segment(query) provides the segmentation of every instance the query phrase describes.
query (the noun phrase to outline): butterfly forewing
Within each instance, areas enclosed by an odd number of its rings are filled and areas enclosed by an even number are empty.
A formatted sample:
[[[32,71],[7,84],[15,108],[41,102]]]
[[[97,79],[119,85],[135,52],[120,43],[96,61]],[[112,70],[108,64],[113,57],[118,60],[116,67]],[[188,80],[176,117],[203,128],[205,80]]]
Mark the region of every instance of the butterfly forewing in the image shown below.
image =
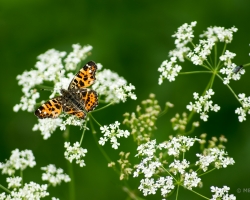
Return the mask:
[[[97,69],[95,62],[91,61],[90,61],[80,69],[80,70],[75,76],[72,80],[70,84],[69,85],[68,90],[75,89],[79,89],[87,87],[93,84],[95,80],[95,73]]]

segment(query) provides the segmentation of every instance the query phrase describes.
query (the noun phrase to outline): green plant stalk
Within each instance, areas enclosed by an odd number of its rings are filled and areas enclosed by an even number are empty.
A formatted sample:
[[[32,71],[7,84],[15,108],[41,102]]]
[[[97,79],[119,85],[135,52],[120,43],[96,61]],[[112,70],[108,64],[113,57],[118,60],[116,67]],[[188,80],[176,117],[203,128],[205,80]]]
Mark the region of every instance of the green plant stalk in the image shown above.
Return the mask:
[[[71,179],[71,181],[69,183],[69,199],[71,200],[75,200],[75,186],[74,175],[73,166],[67,159],[66,163],[67,161],[68,172]],[[69,128],[67,127],[63,135],[64,135],[65,140],[68,141],[69,141]]]
[[[12,192],[0,184],[0,188],[6,192],[9,193],[10,193]]]

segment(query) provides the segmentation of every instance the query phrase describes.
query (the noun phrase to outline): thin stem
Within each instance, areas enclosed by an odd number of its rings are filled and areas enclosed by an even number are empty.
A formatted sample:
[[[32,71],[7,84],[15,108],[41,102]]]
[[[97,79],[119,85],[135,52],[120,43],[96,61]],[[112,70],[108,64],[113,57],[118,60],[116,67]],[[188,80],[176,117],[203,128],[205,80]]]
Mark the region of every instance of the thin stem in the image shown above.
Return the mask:
[[[210,170],[206,172],[205,172],[202,174],[198,175],[199,177],[211,172],[215,170],[217,168],[214,168]]]
[[[131,191],[131,190],[128,186],[124,186],[123,188],[122,186],[123,191],[127,193],[130,198],[134,200],[146,200],[142,198],[137,196],[135,193],[136,192]]]
[[[80,141],[80,146],[81,146],[83,138],[84,138],[84,136],[86,129],[87,124],[87,120],[85,120],[85,122],[82,134]]]
[[[233,90],[227,83],[226,85],[228,88],[239,102],[241,105],[241,103],[238,97]],[[218,77],[223,81],[223,78],[218,74],[215,75]]]
[[[210,74],[214,72],[211,71],[194,71],[190,72],[182,72],[178,73],[181,75],[190,74],[205,73],[210,73]]]
[[[12,192],[0,184],[0,188],[6,192],[9,193],[10,193]]]
[[[108,107],[114,103],[115,102],[112,102],[98,109],[92,111],[92,113],[95,112],[99,111]]]
[[[96,134],[92,134],[94,138],[96,144],[103,155],[109,164],[111,161],[112,161],[107,154],[100,144],[99,144],[97,139]],[[115,165],[113,168],[115,172],[119,175],[121,173],[116,169]]]
[[[180,185],[178,183],[176,195],[176,200],[178,199],[179,187]]]
[[[188,190],[204,198],[205,199],[210,200],[210,199],[204,196],[199,193],[194,191],[195,190],[191,190],[187,188]],[[187,187],[182,186],[185,188]]]
[[[101,127],[103,126],[95,119],[91,113],[89,113],[89,116]]]
[[[244,64],[243,67],[246,68],[244,67],[250,66],[250,63],[246,64]]]
[[[166,168],[162,166],[162,167],[173,179],[177,182],[178,182],[175,178]]]
[[[21,183],[22,187],[23,185],[23,172],[24,171],[20,170]]]
[[[217,44],[215,42],[214,49],[214,66],[217,66]]]
[[[213,67],[206,59],[205,61],[210,68],[211,69],[213,69]]]
[[[74,173],[73,166],[69,161],[65,161],[67,162],[68,172],[71,179],[71,181],[69,183],[69,199],[75,200],[75,188]],[[65,141],[69,141],[69,127],[67,127],[66,130],[65,130],[63,135],[65,139]]]
[[[225,43],[223,49],[222,54],[220,55],[224,55],[227,45],[227,43]],[[221,60],[220,59],[217,65],[216,64],[216,69],[218,69],[220,65]]]

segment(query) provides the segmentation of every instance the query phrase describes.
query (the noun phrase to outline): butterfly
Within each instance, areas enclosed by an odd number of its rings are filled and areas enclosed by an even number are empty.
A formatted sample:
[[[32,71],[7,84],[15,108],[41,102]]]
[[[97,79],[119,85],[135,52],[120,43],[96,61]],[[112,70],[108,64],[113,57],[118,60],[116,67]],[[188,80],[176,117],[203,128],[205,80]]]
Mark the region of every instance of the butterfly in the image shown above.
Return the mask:
[[[95,73],[97,69],[97,65],[92,60],[82,67],[78,73],[74,77],[70,83],[67,90],[61,88],[61,95],[49,100],[43,104],[36,110],[34,114],[40,119],[49,118],[56,118],[60,115],[62,111],[68,114],[74,115],[80,119],[84,119],[88,112],[92,111],[98,104],[98,94],[93,90],[85,88],[90,86],[94,83],[95,79]]]

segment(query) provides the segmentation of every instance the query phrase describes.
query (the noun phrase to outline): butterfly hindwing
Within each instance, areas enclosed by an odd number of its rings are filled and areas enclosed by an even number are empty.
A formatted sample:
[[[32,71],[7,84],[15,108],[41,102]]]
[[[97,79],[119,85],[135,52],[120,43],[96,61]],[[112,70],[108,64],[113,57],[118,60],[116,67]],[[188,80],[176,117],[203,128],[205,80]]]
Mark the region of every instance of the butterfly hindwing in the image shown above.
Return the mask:
[[[97,69],[97,65],[92,61],[90,61],[82,67],[78,73],[74,77],[69,85],[68,90],[75,89],[79,89],[87,87],[93,84],[95,80],[95,73]]]
[[[35,115],[39,118],[41,119],[46,118],[57,118],[60,113],[61,113],[62,109],[62,96],[58,96],[48,101],[43,104],[35,111]]]

